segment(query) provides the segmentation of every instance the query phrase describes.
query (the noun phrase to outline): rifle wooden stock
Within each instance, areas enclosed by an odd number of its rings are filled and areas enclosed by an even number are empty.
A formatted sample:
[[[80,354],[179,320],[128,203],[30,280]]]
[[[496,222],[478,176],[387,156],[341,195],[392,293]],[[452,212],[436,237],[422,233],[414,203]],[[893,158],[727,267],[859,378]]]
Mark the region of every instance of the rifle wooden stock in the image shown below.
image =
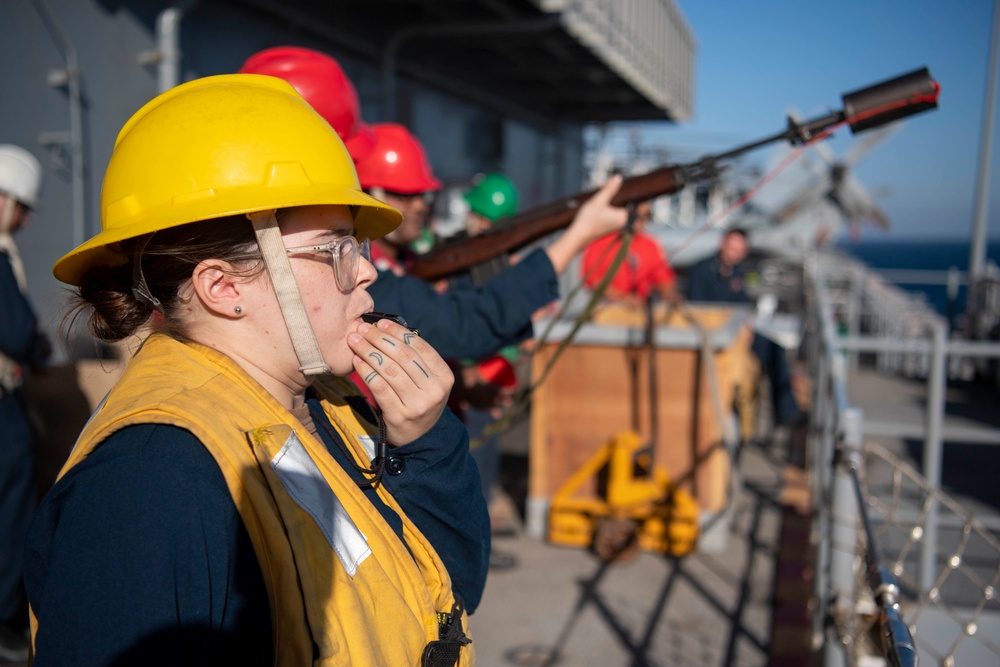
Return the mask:
[[[412,275],[428,280],[435,280],[467,269],[501,255],[521,248],[529,243],[568,226],[572,221],[578,210],[597,190],[590,190],[555,201],[497,221],[488,232],[481,235],[444,243],[418,258],[407,271]],[[616,206],[633,204],[678,191],[685,183],[682,169],[676,166],[666,166],[642,175],[624,179],[612,202]]]

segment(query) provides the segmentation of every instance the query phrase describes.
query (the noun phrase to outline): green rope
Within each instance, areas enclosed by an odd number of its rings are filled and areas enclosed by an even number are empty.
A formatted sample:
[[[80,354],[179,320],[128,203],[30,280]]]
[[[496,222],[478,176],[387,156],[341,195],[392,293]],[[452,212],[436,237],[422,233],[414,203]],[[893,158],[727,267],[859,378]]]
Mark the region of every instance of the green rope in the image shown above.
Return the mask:
[[[620,233],[621,244],[607,271],[593,291],[589,300],[583,311],[577,318],[568,335],[561,341],[536,381],[518,391],[513,403],[500,418],[484,427],[481,434],[470,441],[470,451],[481,447],[485,441],[492,436],[509,430],[513,421],[528,405],[532,395],[548,376],[556,362],[568,345],[572,343],[579,330],[589,319],[620,266],[627,256],[634,234],[631,230],[631,224],[627,224],[625,231]],[[539,347],[548,342],[548,338],[555,324],[567,310],[569,305],[586,283],[586,278],[593,274],[600,262],[596,262],[594,267],[577,286],[570,291],[559,310],[551,320],[539,339]],[[612,246],[610,244],[599,258],[603,259]],[[630,223],[635,214],[630,213]]]

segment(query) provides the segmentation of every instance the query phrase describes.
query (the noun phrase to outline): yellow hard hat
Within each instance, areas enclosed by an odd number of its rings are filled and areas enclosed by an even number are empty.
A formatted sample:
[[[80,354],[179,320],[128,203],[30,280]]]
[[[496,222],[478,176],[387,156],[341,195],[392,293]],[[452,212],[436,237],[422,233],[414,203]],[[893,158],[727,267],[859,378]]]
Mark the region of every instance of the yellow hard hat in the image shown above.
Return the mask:
[[[267,75],[235,74],[202,78],[178,86],[153,99],[132,116],[119,133],[103,183],[101,201],[101,232],[58,260],[52,270],[58,280],[78,286],[87,270],[95,266],[121,264],[125,260],[117,250],[117,242],[195,221],[280,208],[309,205],[352,205],[358,237],[379,238],[399,225],[401,213],[364,193],[360,188],[352,159],[335,131],[287,82]]]

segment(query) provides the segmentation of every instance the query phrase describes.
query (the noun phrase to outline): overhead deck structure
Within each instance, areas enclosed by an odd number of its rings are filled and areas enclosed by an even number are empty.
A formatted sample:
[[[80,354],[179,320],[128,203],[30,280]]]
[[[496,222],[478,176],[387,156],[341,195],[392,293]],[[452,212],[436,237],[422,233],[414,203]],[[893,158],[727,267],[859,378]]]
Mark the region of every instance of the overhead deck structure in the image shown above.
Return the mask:
[[[331,3],[318,0],[236,0],[240,4],[319,35],[380,65],[382,94],[387,119],[399,119],[398,78],[403,76],[533,124],[550,124],[659,119],[681,121],[689,118],[693,110],[695,37],[673,0],[347,0]]]

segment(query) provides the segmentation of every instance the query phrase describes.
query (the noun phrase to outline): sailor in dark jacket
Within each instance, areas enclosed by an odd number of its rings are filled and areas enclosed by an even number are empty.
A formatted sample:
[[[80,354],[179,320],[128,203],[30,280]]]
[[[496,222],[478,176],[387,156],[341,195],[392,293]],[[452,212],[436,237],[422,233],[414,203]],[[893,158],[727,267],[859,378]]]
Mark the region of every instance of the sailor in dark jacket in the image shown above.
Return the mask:
[[[27,660],[28,647],[24,632],[28,623],[22,583],[24,538],[36,501],[34,446],[20,391],[25,368],[43,365],[51,351],[48,341],[38,330],[37,320],[26,293],[24,269],[12,235],[26,224],[30,211],[36,204],[41,181],[41,166],[32,154],[17,146],[0,144],[0,463],[0,662],[18,662]]]
[[[749,303],[750,299],[745,290],[745,273],[743,263],[748,254],[749,248],[745,232],[739,229],[730,229],[723,237],[718,254],[694,265],[687,274],[686,297],[689,302]],[[752,343],[752,348],[770,382],[772,406],[775,423],[779,425],[797,425],[805,417],[792,392],[788,363],[783,347],[756,333]]]

